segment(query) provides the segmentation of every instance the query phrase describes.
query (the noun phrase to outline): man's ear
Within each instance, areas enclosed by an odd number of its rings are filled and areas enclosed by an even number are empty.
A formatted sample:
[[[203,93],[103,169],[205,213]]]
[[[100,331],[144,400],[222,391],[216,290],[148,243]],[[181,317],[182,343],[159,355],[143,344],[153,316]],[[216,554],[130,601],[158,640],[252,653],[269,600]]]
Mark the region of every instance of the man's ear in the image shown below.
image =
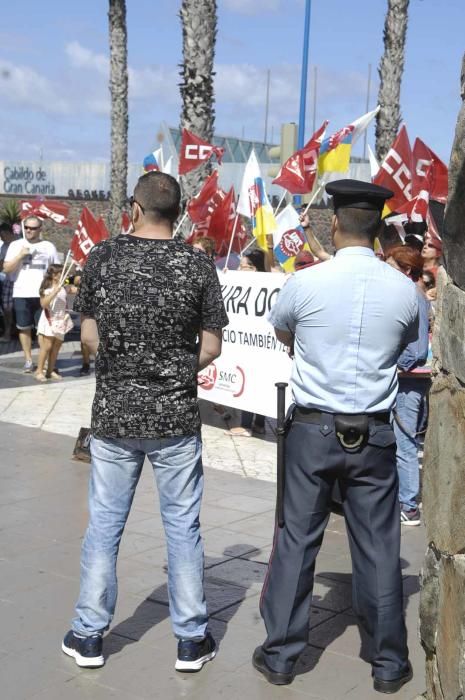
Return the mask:
[[[333,214],[331,221],[331,227],[330,231],[332,244],[334,245],[335,241],[334,242],[336,231],[337,233],[337,218],[336,214]]]

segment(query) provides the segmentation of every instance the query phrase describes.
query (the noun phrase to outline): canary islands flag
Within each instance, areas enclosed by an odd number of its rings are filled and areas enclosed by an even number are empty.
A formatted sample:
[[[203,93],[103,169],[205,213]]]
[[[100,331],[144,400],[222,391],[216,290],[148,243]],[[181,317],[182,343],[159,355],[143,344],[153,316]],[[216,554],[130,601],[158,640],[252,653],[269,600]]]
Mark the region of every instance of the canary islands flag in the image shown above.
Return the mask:
[[[254,150],[253,149],[245,168],[237,209],[237,213],[248,217],[252,219],[252,230],[258,245],[262,250],[267,251],[267,235],[274,234],[277,228],[273,210],[267,196],[264,182]]]
[[[350,163],[350,159],[354,127],[350,125],[340,130],[322,142],[319,155],[318,164],[318,173],[321,175],[326,172],[337,172],[344,173],[348,171]]]

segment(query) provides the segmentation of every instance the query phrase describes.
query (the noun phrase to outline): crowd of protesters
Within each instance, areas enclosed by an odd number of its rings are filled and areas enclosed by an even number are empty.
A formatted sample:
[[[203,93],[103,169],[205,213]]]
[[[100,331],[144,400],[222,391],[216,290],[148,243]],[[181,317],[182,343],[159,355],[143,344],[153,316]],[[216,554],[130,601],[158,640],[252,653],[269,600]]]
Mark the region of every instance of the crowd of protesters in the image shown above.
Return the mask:
[[[32,215],[23,222],[24,236],[17,236],[8,224],[0,224],[0,273],[3,332],[0,342],[6,343],[18,336],[24,355],[24,373],[33,373],[38,382],[59,381],[63,378],[57,366],[58,354],[66,335],[74,326],[69,312],[80,281],[80,275],[64,279],[55,246],[41,238],[42,221]],[[418,498],[419,489],[418,437],[424,434],[427,417],[427,397],[430,383],[428,361],[430,336],[434,319],[434,308],[436,297],[436,279],[442,253],[440,240],[428,235],[407,235],[403,241],[388,223],[385,227],[382,252],[376,254],[411,279],[416,286],[420,309],[420,339],[406,349],[399,360],[399,392],[395,412],[395,427],[398,449],[398,468],[400,480],[400,495],[404,524],[417,525],[420,521]],[[308,214],[301,215],[301,223],[306,235],[307,245],[297,254],[294,264],[295,272],[322,263],[333,256],[318,240],[311,227]],[[238,269],[243,272],[283,272],[273,257],[272,244],[267,253],[257,248],[250,248],[239,258]],[[234,437],[247,437],[265,434],[265,417],[242,410],[239,426],[230,428],[225,432]],[[202,236],[193,241],[193,248],[215,261],[215,240]],[[81,376],[89,374],[91,366],[91,354],[87,345],[81,344],[82,359]],[[37,366],[33,364],[31,350],[34,336],[40,345]],[[224,407],[215,405],[215,410],[227,421],[232,416]],[[238,263],[232,260],[232,268]]]

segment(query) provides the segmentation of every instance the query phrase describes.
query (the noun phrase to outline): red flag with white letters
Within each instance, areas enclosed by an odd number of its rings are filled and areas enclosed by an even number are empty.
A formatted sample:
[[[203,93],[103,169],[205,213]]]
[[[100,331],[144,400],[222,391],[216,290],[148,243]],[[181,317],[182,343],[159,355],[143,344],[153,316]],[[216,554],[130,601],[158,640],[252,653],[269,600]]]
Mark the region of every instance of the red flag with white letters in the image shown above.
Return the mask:
[[[373,181],[377,185],[385,187],[394,192],[394,196],[386,202],[386,206],[391,212],[396,211],[413,198],[413,185],[414,165],[412,152],[406,128],[403,126],[380,166],[379,171]]]
[[[215,171],[207,177],[200,192],[188,202],[187,207],[188,215],[192,222],[197,224],[205,220],[212,212],[214,207],[212,203],[218,191],[218,172]]]
[[[421,190],[428,190],[430,198],[442,203],[446,203],[448,192],[448,168],[440,158],[420,139],[416,138],[413,149],[414,171],[414,194]]]
[[[88,256],[92,248],[99,242],[108,238],[108,231],[101,226],[95,219],[90,211],[84,206],[78,224],[72,239],[70,247],[73,258],[82,268],[87,261]]]
[[[35,216],[42,220],[48,218],[59,224],[64,225],[68,224],[69,207],[67,204],[53,200],[39,200],[21,201],[20,204],[20,217],[22,221],[29,216]]]
[[[318,166],[318,157],[321,144],[328,122],[326,120],[322,125],[312,136],[305,146],[293,154],[283,165],[273,183],[279,185],[292,194],[303,194],[310,193],[313,188],[317,174]]]
[[[198,167],[208,160],[215,154],[220,165],[225,149],[208,143],[186,129],[183,129],[179,159],[179,175],[185,174]]]

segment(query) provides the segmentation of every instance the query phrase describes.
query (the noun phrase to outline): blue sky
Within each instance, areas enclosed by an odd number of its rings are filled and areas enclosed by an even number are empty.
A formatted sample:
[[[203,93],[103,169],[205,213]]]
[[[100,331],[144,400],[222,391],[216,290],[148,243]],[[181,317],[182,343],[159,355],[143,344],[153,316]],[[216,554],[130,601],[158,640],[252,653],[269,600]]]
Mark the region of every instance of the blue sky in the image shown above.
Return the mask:
[[[0,34],[0,160],[23,159],[107,161],[109,157],[109,116],[107,6],[106,0],[81,0],[77,3],[52,0],[3,4]],[[298,111],[304,8],[304,0],[218,0],[219,21],[216,54],[216,130],[218,134],[263,139],[266,71],[271,70],[269,133],[278,134],[281,121],[298,121]],[[387,0],[312,0],[312,10],[307,121],[307,135],[311,133],[313,110],[313,66],[318,65],[317,125],[326,118],[330,120],[329,130],[337,130],[365,112],[368,68],[372,63],[371,108],[375,108],[378,88],[377,69],[383,48],[382,36]],[[459,80],[461,57],[465,49],[463,38],[465,11],[463,0],[411,0],[404,79],[402,85],[401,108],[412,142],[417,134],[448,163],[460,101]],[[178,64],[182,61],[179,0],[127,0],[128,43],[130,74],[130,107],[129,160],[135,163],[156,146],[156,133],[162,119],[170,125],[178,125],[180,109]],[[374,134],[371,128],[368,141],[373,145]]]

